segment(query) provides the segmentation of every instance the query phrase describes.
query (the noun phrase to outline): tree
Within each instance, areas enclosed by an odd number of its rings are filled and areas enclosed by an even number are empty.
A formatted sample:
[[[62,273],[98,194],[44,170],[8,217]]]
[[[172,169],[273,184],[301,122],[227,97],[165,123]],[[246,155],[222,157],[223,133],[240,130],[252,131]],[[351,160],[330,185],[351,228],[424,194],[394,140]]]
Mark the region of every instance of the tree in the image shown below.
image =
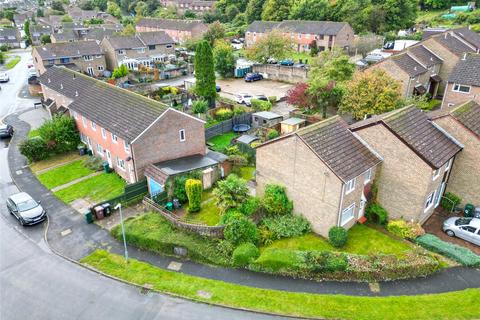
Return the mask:
[[[62,16],[61,22],[73,22],[73,19],[67,14],[66,14]]]
[[[40,37],[40,42],[43,44],[51,43],[51,39],[49,34],[45,34]]]
[[[411,27],[414,23],[417,16],[417,10],[418,0],[386,0],[383,6],[383,9],[385,12],[386,31],[396,30],[401,29],[405,29]]]
[[[326,20],[327,10],[329,5],[327,0],[298,0],[293,3],[291,10],[289,14],[289,19],[296,20]]]
[[[247,58],[251,60],[256,61],[263,63],[266,63],[269,58],[273,58],[279,60],[283,59],[289,56],[292,52],[292,45],[289,39],[284,37],[281,31],[277,30],[272,30],[271,32],[267,33],[255,42],[251,47],[247,49],[246,54]]]
[[[39,8],[38,8],[36,12],[36,16],[39,17],[44,17],[44,13],[43,9]]]
[[[145,16],[147,10],[147,6],[145,2],[141,1],[137,1],[135,5],[134,10],[136,14],[136,16],[140,16],[141,17]]]
[[[204,40],[199,42],[196,48],[194,63],[195,76],[196,80],[195,90],[196,94],[208,101],[211,108],[214,104],[214,99],[216,96],[216,86],[215,81],[214,62],[212,49],[208,41]]]
[[[401,92],[399,83],[381,70],[372,70],[374,71],[358,72],[346,85],[346,90],[341,103],[339,111],[342,113],[352,113],[355,119],[363,119],[365,116],[379,114],[393,110],[402,106]]]
[[[318,47],[317,42],[316,40],[312,40],[310,44],[310,55],[313,57],[317,56],[319,52],[319,48]]]
[[[288,198],[285,187],[279,185],[273,184],[266,184],[265,188],[263,200],[263,208],[265,209],[266,213],[273,216],[278,215],[285,215],[293,213],[293,202],[290,200]]]
[[[123,64],[116,68],[115,68],[112,74],[112,76],[114,79],[118,79],[124,77],[128,75],[129,71],[125,65]]]
[[[63,6],[62,2],[61,2],[57,0],[56,0],[52,2],[51,7],[52,9],[62,13],[65,13],[65,10]]]
[[[217,183],[217,187],[213,190],[213,194],[216,198],[215,203],[224,214],[228,209],[234,209],[239,207],[248,199],[249,195],[248,196],[249,191],[245,180],[240,178],[234,174],[230,174],[225,180],[222,180]]]
[[[203,189],[201,181],[196,179],[188,179],[185,183],[185,188],[187,196],[189,201],[188,212],[196,212],[200,211],[201,207],[201,203],[202,193]]]
[[[222,77],[226,77],[231,76],[235,67],[235,59],[232,46],[224,40],[218,40],[215,42],[214,53],[214,57],[215,69]]]
[[[31,41],[30,26],[30,21],[28,20],[26,20],[24,24],[24,30],[26,39],[30,42],[29,43],[33,42]]]
[[[266,1],[263,7],[262,16],[261,14],[262,20],[269,21],[280,21],[287,20],[289,16],[290,8],[291,10],[292,0],[266,0]]]
[[[250,0],[247,5],[245,13],[246,15],[246,22],[249,24],[256,20],[261,20],[262,17],[261,17],[264,4],[265,4],[266,0]]]
[[[121,10],[117,3],[113,1],[109,1],[107,4],[107,13],[108,13],[113,16],[119,18],[121,18]]]
[[[174,19],[178,17],[178,11],[176,6],[172,5],[168,5],[168,6],[164,8],[162,7],[156,10],[158,11],[155,12],[155,16],[161,18],[170,19]]]
[[[196,18],[196,14],[195,12],[190,10],[186,10],[184,14],[184,18],[187,19],[194,19]]]
[[[126,36],[130,36],[135,35],[136,31],[135,26],[134,28],[133,24],[129,24],[122,30],[121,34]]]
[[[298,83],[293,87],[289,90],[288,90],[286,98],[287,103],[298,107],[304,109],[309,109],[312,105],[311,97],[309,96],[308,91],[308,85],[309,84],[300,82],[301,83]]]
[[[213,46],[216,40],[225,38],[225,29],[223,25],[218,21],[216,21],[210,25],[208,29],[204,34],[203,38],[210,43],[211,46]]]

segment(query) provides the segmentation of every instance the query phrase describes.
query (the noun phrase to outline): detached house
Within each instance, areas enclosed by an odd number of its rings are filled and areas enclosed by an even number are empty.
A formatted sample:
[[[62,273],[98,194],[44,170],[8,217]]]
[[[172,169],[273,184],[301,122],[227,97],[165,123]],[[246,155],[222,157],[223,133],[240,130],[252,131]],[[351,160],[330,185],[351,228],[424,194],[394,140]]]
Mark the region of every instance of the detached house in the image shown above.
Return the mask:
[[[102,50],[96,41],[82,41],[80,42],[52,43],[34,47],[32,54],[35,66],[40,74],[44,73],[48,68],[54,65],[61,65],[82,72],[91,76],[102,76],[106,66],[105,56]]]
[[[392,219],[402,218],[408,220],[412,219],[423,223],[430,217],[434,210],[438,206],[446,188],[455,157],[462,149],[463,145],[441,127],[431,121],[426,114],[414,106],[410,106],[368,119],[351,125],[351,130],[372,147],[383,159],[382,168],[375,179],[378,189],[377,200],[388,212]]]
[[[67,109],[69,114],[75,119],[82,140],[94,154],[107,161],[112,168],[127,181],[132,183],[144,179],[147,168],[155,164],[159,164],[167,170],[184,170],[189,167],[197,168],[206,163],[211,166],[215,166],[219,163],[206,154],[205,142],[204,121],[169,107],[161,103],[126,90],[103,82],[66,68],[54,66],[48,69],[40,77],[44,101],[51,107]],[[177,158],[183,166],[175,166]]]
[[[162,31],[164,32],[173,39],[175,43],[182,43],[188,40],[193,39],[197,39],[201,38],[208,28],[204,23],[199,20],[187,20],[169,19],[147,18],[142,18],[136,25],[136,31],[141,32]]]
[[[354,37],[354,31],[347,22],[315,21],[285,20],[281,22],[261,21],[255,21],[250,24],[246,31],[245,37],[245,41],[247,48],[252,46],[255,42],[269,32],[275,29],[281,31],[285,37],[289,39],[294,43],[296,51],[309,51],[311,43],[315,41],[320,51],[330,50],[335,47],[347,49],[353,45]]]
[[[133,36],[112,36],[104,38],[101,45],[106,54],[108,68],[112,70],[123,64],[132,70],[137,70],[139,65],[152,66],[155,61],[167,61],[168,55],[175,54],[174,41],[164,32],[147,32],[139,33]]]
[[[371,184],[376,174],[376,170],[382,160],[366,143],[349,131],[348,126],[339,116],[335,116],[274,140],[265,143],[257,147],[256,160],[256,167],[257,193],[262,193],[266,184],[274,183],[284,185],[287,190],[288,196],[293,200],[295,212],[304,215],[310,222],[314,231],[326,237],[331,226],[341,226],[349,229],[357,220],[363,217],[366,201],[370,194]]]

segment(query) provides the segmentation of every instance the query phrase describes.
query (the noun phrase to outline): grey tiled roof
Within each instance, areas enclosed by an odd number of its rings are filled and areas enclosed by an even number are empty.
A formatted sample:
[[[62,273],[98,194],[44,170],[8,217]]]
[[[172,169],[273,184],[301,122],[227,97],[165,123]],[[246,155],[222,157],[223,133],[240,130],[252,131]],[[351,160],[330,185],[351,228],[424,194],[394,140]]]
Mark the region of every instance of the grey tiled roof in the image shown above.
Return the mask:
[[[441,64],[442,60],[422,45],[418,45],[418,46],[411,47],[409,50],[410,55],[412,56],[420,62],[423,66],[430,67],[437,64]]]
[[[427,70],[407,53],[403,53],[395,56],[392,56],[391,60],[411,77],[417,76],[417,75],[425,73]]]
[[[126,90],[106,83],[85,75],[67,69],[62,67],[52,66],[45,73],[40,76],[40,82],[47,87],[74,100],[67,108],[75,111],[110,131],[128,142],[130,142],[138,136],[162,114],[168,107],[161,103]]]
[[[457,64],[454,68],[448,79],[448,82],[459,83],[459,84],[470,85],[480,87],[480,54],[468,54],[464,60],[459,60]]]
[[[348,129],[348,125],[338,116],[336,116],[312,125],[298,131],[296,133],[317,155],[321,160],[325,162],[334,173],[341,179],[346,182],[358,176],[382,161],[367,147]]]
[[[248,27],[247,31],[251,32],[255,32],[262,33],[270,31],[273,29],[279,29],[283,31],[290,32],[309,34],[330,35],[336,35],[344,27],[349,24],[345,22],[319,21],[313,21],[291,20],[285,20],[281,22],[255,21]]]
[[[111,36],[106,38],[110,43],[114,49],[126,49],[139,48],[144,47],[150,45],[173,44],[174,40],[163,31],[155,31],[153,32],[149,32],[137,33],[136,35],[128,36],[117,35]]]
[[[474,52],[474,50],[460,40],[453,36],[449,33],[448,32],[446,33],[434,36],[432,38],[443,46],[445,47],[455,54],[459,56],[463,55],[464,53],[473,52]]]
[[[190,31],[194,28],[198,26],[206,26],[202,21],[198,20],[188,20],[170,19],[148,18],[142,18],[137,24],[137,26],[142,27],[148,27],[169,30],[173,30]]]
[[[108,37],[104,40],[108,41],[115,50],[122,49],[128,49],[145,47],[145,45],[135,36],[134,36],[115,35]]]
[[[463,27],[465,28],[461,28],[453,30],[454,33],[460,36],[465,40],[474,46],[478,49],[480,49],[480,35],[467,27]]]
[[[145,32],[137,34],[137,35],[140,39],[145,45],[152,45],[169,44],[173,44],[174,40],[168,35],[164,32],[162,31],[156,31],[154,32]]]
[[[452,116],[460,122],[479,137],[480,137],[480,105],[474,101],[470,101],[463,105],[456,108],[451,112]]]
[[[102,50],[99,45],[96,41],[80,41],[78,42],[52,43],[36,47],[35,48],[43,60],[49,59],[53,59],[65,57],[79,57],[85,55],[98,55],[103,54]]]
[[[253,21],[248,27],[246,31],[248,32],[265,33],[270,31],[278,27],[279,23],[280,22],[264,21]]]

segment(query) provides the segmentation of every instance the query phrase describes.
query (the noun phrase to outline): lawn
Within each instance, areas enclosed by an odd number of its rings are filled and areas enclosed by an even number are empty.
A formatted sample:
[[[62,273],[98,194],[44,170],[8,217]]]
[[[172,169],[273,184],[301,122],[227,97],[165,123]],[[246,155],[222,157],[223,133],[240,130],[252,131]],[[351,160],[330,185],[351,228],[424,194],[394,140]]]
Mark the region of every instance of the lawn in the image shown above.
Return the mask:
[[[316,57],[312,57],[309,52],[298,52],[294,51],[290,56],[290,58],[294,60],[295,63],[299,63],[300,58],[304,64],[307,59],[308,64],[310,64],[315,58]]]
[[[114,173],[104,173],[72,185],[64,189],[54,192],[56,196],[66,203],[70,203],[81,198],[88,198],[92,201],[99,202],[113,198],[120,195],[124,192],[125,182],[121,177]]]
[[[81,157],[77,151],[68,153],[64,154],[58,155],[53,156],[48,159],[36,162],[30,164],[30,169],[31,169],[33,173],[35,173],[41,170],[42,170],[69,162],[74,161],[81,158]]]
[[[43,185],[49,189],[62,185],[74,180],[88,175],[95,172],[95,171],[85,167],[83,158],[81,159],[45,172],[37,176],[37,177]]]
[[[405,242],[394,239],[374,229],[363,225],[357,224],[348,231],[348,240],[346,246],[340,249],[335,248],[325,239],[312,233],[309,233],[299,237],[290,238],[274,241],[271,245],[261,248],[262,251],[268,248],[280,248],[296,250],[315,250],[338,251],[364,255],[381,253],[386,254],[394,254],[400,257],[407,251],[412,250],[412,246]]]
[[[198,213],[187,213],[184,219],[194,222],[199,222],[211,226],[217,225],[220,219],[220,211],[218,207],[214,203],[215,199],[211,191],[202,193],[202,200],[201,209]],[[189,204],[185,205],[185,210],[188,212],[188,205]]]
[[[212,150],[221,152],[222,151],[228,146],[230,145],[231,140],[237,137],[237,135],[233,132],[229,132],[221,135],[218,135],[208,140],[208,143],[212,145],[211,148]]]
[[[239,167],[239,176],[245,180],[248,181],[252,180],[254,177],[255,167],[247,166],[243,166],[245,167]]]
[[[6,68],[9,69],[11,69],[15,67],[21,59],[21,57],[19,56],[13,56],[15,57],[11,57],[6,64]]]
[[[154,290],[176,295],[198,301],[203,301],[214,304],[265,312],[301,317],[312,317],[332,319],[351,319],[360,320],[365,319],[372,320],[376,319],[387,320],[391,319],[406,320],[414,319],[418,320],[429,319],[476,319],[480,313],[480,306],[477,302],[480,298],[480,289],[470,289],[448,293],[412,296],[370,297],[357,297],[341,295],[327,295],[304,293],[298,293],[250,287],[187,275],[181,273],[164,270],[131,258],[127,264],[121,255],[111,254],[102,250],[97,250],[81,260],[81,262],[103,272],[121,279],[140,285],[151,284]],[[210,299],[199,295],[199,291],[208,291],[211,295]]]

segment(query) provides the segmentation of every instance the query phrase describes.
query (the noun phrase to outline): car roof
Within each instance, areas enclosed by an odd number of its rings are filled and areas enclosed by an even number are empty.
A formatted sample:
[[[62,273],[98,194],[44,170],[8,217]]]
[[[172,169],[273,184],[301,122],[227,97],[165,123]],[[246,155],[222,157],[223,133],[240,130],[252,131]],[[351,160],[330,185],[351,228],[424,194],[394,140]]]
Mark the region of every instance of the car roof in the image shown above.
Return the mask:
[[[27,200],[33,199],[30,195],[25,192],[20,192],[22,193],[15,194],[11,196],[10,197],[10,198],[13,202],[18,203],[23,202]]]
[[[480,228],[480,219],[476,218],[474,218],[470,221],[469,225],[474,227],[476,228]]]

